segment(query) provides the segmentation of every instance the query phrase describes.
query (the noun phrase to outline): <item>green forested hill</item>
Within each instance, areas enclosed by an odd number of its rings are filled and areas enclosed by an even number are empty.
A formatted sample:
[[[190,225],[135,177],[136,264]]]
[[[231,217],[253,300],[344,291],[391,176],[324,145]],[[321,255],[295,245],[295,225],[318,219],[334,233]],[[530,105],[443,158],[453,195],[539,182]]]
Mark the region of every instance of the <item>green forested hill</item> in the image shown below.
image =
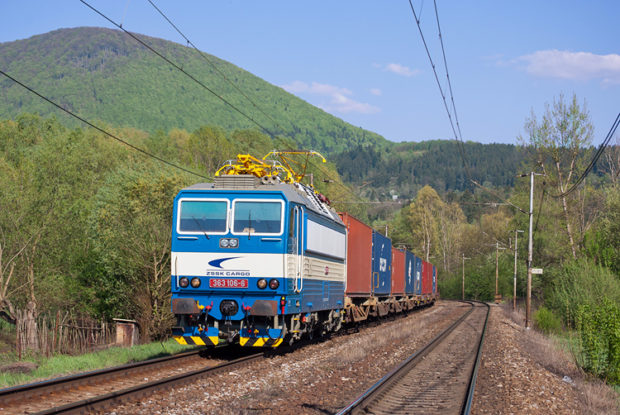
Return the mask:
[[[399,195],[400,198],[413,198],[421,187],[429,185],[441,193],[468,189],[472,190],[474,186],[468,179],[457,141],[451,140],[435,140],[416,143],[404,143],[394,144],[384,149],[359,146],[338,154],[333,159],[343,180],[366,188],[365,194],[372,199],[385,199],[390,191]],[[493,187],[510,188],[514,187],[515,175],[525,156],[515,145],[501,144],[484,144],[466,141],[463,146],[472,178],[480,183]]]
[[[175,129],[193,132],[204,126],[215,126],[229,132],[237,130],[259,129],[255,124],[122,32],[109,29],[84,27],[58,30],[26,39],[0,44],[0,68],[41,93],[87,119],[103,121],[107,125],[133,128],[153,134],[159,131],[165,134]],[[362,188],[365,195],[374,200],[390,198],[390,190],[403,198],[413,198],[419,188],[428,184],[442,193],[469,188],[456,141],[439,140],[417,143],[393,143],[376,134],[351,125],[230,63],[208,54],[209,61],[255,103],[260,106],[260,111],[232,86],[196,50],[171,42],[139,35],[143,40],[275,135],[292,139],[299,148],[319,150],[335,163],[344,179]],[[494,144],[489,145],[467,142],[465,148],[474,179],[499,187],[512,187],[514,174],[522,157],[515,146]],[[0,119],[15,119],[22,113],[54,114],[66,126],[83,126],[78,122],[8,79],[0,78]]]
[[[253,123],[122,32],[108,29],[84,27],[72,29],[62,29],[22,40],[0,44],[0,68],[60,104],[88,119],[97,119],[116,126],[136,128],[150,132],[161,130],[166,132],[176,128],[192,131],[204,125],[216,125],[228,130],[258,127]],[[234,65],[209,55],[209,59],[254,102],[259,104],[262,111],[276,121],[277,125],[249,102],[214,70],[196,50],[171,42],[140,35],[143,40],[270,131],[293,139],[300,147],[333,153],[361,144],[385,145],[387,141],[377,134],[353,126],[323,111]],[[14,118],[21,113],[55,114],[66,123],[77,125],[76,121],[61,114],[50,105],[6,79],[0,79],[0,118]]]

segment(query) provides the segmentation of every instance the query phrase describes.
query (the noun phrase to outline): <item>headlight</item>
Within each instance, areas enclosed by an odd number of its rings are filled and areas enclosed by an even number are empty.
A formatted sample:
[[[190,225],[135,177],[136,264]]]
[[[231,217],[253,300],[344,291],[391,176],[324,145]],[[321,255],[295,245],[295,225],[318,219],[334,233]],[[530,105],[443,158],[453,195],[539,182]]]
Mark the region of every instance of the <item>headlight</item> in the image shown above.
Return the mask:
[[[276,289],[279,287],[279,281],[276,279],[271,279],[269,282],[269,286],[270,288],[275,290]]]
[[[222,248],[237,248],[239,244],[239,243],[238,239],[234,238],[223,238],[219,240],[219,247]]]
[[[200,287],[201,283],[200,279],[196,277],[191,279],[191,285],[193,288],[197,288]]]
[[[260,289],[265,289],[267,286],[267,280],[262,278],[257,281],[257,287]]]
[[[188,287],[189,283],[189,279],[186,277],[182,277],[181,279],[180,277],[179,283],[180,287],[184,288]]]

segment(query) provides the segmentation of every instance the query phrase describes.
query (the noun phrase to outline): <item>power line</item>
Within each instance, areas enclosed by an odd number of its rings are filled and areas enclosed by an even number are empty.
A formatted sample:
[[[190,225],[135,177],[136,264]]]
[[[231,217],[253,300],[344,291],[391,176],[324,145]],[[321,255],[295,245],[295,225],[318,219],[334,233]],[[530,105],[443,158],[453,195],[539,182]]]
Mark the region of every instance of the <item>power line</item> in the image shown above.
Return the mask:
[[[71,116],[77,119],[104,134],[114,139],[136,151],[137,151],[147,156],[155,159],[165,164],[191,174],[205,179],[209,179],[209,177],[204,176],[175,164],[168,161],[136,146],[97,126],[89,121],[70,111],[28,86],[1,70],[0,69],[0,74],[6,77],[22,87],[32,93]]]
[[[147,0],[161,15],[186,41],[190,45],[201,55],[222,78],[232,86],[248,101],[258,110],[263,114],[277,127],[283,131],[287,131],[276,120],[264,111],[234,83],[228,79],[224,73],[208,58],[206,54],[196,47],[192,41],[184,34],[181,31],[163,11],[156,6],[152,0]],[[338,182],[335,182],[356,198],[361,199],[359,196],[354,193],[347,187]],[[311,161],[308,163],[319,170],[328,177],[330,176],[322,169]],[[265,127],[261,128],[268,133],[274,139],[276,137],[268,131]]]
[[[174,24],[160,8],[158,8],[152,0],[147,0],[155,9],[177,32],[182,37],[186,40],[187,44],[191,45],[210,66],[227,82],[234,88],[259,111],[268,118],[271,122],[282,130],[285,130],[277,121],[264,111],[246,94],[233,82],[211,61],[206,54],[196,47],[194,43]]]
[[[450,97],[457,127],[461,141],[462,141],[462,133],[461,131],[455,104],[453,92],[451,84],[445,51],[443,41],[443,37],[441,33],[441,29],[439,21],[437,5],[435,0],[434,1],[434,6],[439,36],[442,52],[447,81],[449,87]]]
[[[427,43],[420,25],[420,21],[416,13],[411,0],[409,0],[410,7],[412,12],[428,58],[430,62],[436,82],[440,92],[446,112],[448,116],[453,133],[458,144],[461,157],[463,161],[467,176],[472,179],[469,169],[469,165],[465,155],[463,142],[461,137],[457,134],[452,117],[452,115],[448,107],[445,94],[442,87],[437,73],[435,64],[430,53]],[[438,14],[436,13],[437,22],[439,21]],[[447,72],[447,63],[446,65],[446,74]],[[442,51],[443,49],[443,40],[442,43]],[[436,4],[435,9],[437,13]]]
[[[433,71],[438,88],[439,88],[446,112],[448,116],[453,133],[456,139],[459,140],[452,118],[450,111],[447,104],[445,95],[437,74],[436,67],[431,55],[425,38],[420,25],[420,21],[416,13],[413,5],[411,0],[409,0],[410,7],[411,9],[416,23],[424,46]]]
[[[409,0],[410,7],[412,11],[416,24],[433,71],[436,82],[439,89],[450,124],[459,148],[460,155],[462,159],[466,174],[470,182],[496,197],[506,203],[516,208],[523,213],[527,213],[522,209],[498,196],[495,192],[475,181],[471,173],[468,160],[465,153],[465,149],[458,117],[448,68],[447,61],[441,28],[439,20],[438,11],[436,0],[434,2],[435,13],[437,25],[446,75],[455,120],[457,128],[455,130],[453,119],[447,103],[445,94],[442,87],[431,55],[420,24],[420,20],[417,15],[411,0]]]
[[[216,93],[203,83],[187,72],[182,68],[149,45],[104,14],[84,0],[79,0],[85,5],[138,42],[148,49],[150,51],[184,74],[205,89],[253,123],[273,139],[275,139],[276,135],[263,125],[246,114],[238,108]],[[335,182],[341,187],[354,196],[359,199],[359,196],[355,195],[349,188],[338,182]],[[325,174],[324,170],[319,167],[317,168]],[[311,160],[309,164],[314,165],[314,164]]]
[[[169,64],[184,74],[213,95],[261,129],[270,136],[276,136],[271,131],[242,111],[236,106],[218,94],[202,82],[186,71],[181,67],[175,63],[132,33],[125,29],[119,24],[107,16],[84,0],[79,0],[85,5],[110,23],[118,28]]]
[[[619,112],[604,141],[601,144],[592,159],[588,166],[582,174],[574,184],[566,191],[557,195],[551,195],[552,197],[557,198],[565,197],[574,191],[577,187],[585,178],[590,172],[593,168],[609,143],[620,123],[620,114]]]
[[[442,33],[440,25],[436,0],[434,2],[435,13],[442,53],[453,111],[457,128],[455,129],[451,113],[446,102],[446,97],[437,73],[435,64],[431,55],[420,24],[420,20],[417,15],[411,0],[409,0],[410,7],[412,11],[416,24],[433,71],[436,82],[439,89],[450,124],[456,140],[460,155],[462,159],[466,175],[470,182],[484,190],[494,195],[504,202],[505,200],[500,197],[498,197],[496,193],[484,186],[474,180],[470,169],[468,160],[466,156],[465,149],[460,126],[458,119],[454,97],[450,79]],[[508,202],[506,202],[522,212],[526,212],[524,210]],[[473,192],[475,199],[476,197],[475,192]]]
[[[476,181],[472,179],[471,181],[477,186],[485,190],[490,193],[503,202],[517,209],[523,213],[527,214],[528,212],[525,211],[516,205],[507,200],[503,198],[498,194],[490,189],[487,188],[480,184]]]
[[[332,203],[351,204],[397,204],[404,205],[408,204],[406,202],[396,201],[332,201]]]

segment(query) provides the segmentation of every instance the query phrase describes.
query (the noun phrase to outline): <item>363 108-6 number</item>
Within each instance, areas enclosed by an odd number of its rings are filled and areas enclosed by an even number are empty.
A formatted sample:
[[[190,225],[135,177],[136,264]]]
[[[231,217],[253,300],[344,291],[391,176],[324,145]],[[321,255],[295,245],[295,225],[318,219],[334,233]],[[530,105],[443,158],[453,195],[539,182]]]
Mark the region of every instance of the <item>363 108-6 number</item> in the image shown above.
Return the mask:
[[[236,288],[243,289],[248,288],[248,279],[241,279],[219,278],[211,278],[209,281],[209,288]]]

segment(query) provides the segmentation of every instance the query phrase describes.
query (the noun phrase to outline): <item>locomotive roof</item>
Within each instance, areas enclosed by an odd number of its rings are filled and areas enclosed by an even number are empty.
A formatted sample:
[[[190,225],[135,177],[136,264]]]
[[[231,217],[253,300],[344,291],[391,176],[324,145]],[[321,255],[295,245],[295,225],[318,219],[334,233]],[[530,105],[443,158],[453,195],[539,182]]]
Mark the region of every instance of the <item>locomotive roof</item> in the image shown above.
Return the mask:
[[[206,190],[238,191],[273,192],[273,191],[282,192],[289,201],[303,205],[314,212],[331,220],[344,225],[339,215],[330,207],[320,201],[314,192],[314,190],[309,187],[299,183],[292,184],[282,183],[261,183],[257,181],[256,185],[248,186],[225,186],[227,187],[218,186],[214,183],[198,183],[183,189],[183,191]]]

